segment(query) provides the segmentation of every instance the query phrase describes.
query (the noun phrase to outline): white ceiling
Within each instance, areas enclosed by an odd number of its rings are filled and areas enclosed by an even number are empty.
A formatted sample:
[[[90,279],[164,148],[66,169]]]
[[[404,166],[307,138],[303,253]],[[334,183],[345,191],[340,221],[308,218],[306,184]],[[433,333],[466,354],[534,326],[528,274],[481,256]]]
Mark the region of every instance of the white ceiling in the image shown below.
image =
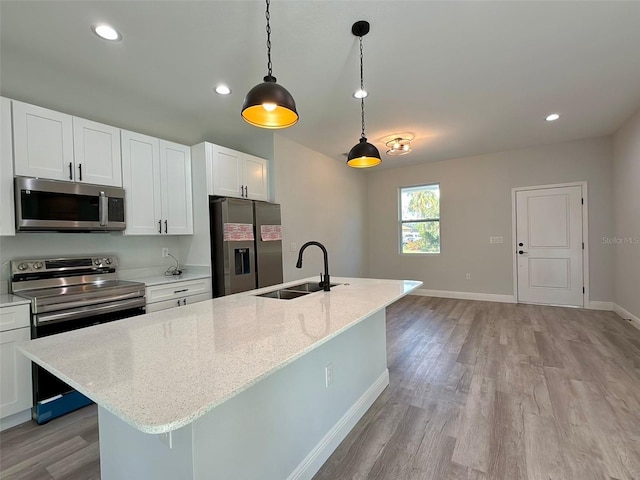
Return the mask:
[[[382,138],[396,132],[411,132],[416,136],[410,156],[383,158],[383,168],[446,159],[613,133],[640,105],[640,1],[625,2],[385,1],[346,1],[272,0],[273,75],[294,95],[300,116],[298,125],[278,133],[343,162],[343,154],[359,141],[360,130],[360,105],[351,95],[359,83],[358,39],[350,32],[352,23],[363,18],[371,23],[371,32],[364,39],[367,136],[383,152]],[[270,139],[271,132],[246,125],[239,116],[244,94],[266,74],[264,2],[258,1],[2,1],[0,5],[1,27],[1,94],[10,97],[188,144],[207,140],[247,151]],[[90,30],[91,23],[110,22],[124,35],[121,43],[100,41]],[[233,94],[224,98],[212,92],[218,81],[230,84]],[[563,118],[553,124],[543,120],[550,112],[560,112]]]

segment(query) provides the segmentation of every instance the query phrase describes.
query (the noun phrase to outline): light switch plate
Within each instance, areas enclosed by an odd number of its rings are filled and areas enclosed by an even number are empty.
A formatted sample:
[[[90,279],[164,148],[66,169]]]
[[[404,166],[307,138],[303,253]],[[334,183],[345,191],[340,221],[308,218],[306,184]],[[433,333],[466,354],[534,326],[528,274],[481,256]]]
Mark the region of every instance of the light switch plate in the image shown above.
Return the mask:
[[[504,238],[501,236],[497,236],[495,237],[490,237],[490,244],[503,244],[504,242]]]

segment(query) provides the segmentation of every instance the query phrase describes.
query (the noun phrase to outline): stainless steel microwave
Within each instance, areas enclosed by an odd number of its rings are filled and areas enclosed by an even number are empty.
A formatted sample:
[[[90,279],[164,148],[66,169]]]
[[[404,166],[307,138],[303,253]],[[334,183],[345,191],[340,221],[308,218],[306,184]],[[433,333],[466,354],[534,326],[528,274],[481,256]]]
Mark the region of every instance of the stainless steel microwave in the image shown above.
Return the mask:
[[[121,188],[32,178],[22,177],[14,177],[16,224],[16,230],[21,231],[77,231],[81,232],[98,231],[116,231],[125,229],[125,191]]]

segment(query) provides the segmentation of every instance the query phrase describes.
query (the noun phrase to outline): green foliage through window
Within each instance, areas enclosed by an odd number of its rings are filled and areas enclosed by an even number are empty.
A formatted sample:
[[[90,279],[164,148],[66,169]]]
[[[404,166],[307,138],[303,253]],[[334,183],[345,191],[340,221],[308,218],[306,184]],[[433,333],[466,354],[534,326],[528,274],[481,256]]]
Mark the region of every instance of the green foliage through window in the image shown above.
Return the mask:
[[[419,253],[440,253],[440,193],[439,184],[428,185],[400,188],[400,226],[401,252],[406,254]]]

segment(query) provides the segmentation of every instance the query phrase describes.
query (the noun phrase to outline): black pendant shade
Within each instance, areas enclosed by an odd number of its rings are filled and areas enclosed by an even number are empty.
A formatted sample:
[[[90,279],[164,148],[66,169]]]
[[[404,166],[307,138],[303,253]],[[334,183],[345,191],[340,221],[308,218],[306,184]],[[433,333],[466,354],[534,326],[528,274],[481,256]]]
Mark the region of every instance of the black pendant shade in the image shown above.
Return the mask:
[[[247,123],[261,128],[272,129],[287,128],[297,123],[299,118],[293,97],[283,86],[276,84],[276,79],[272,74],[271,49],[270,4],[270,0],[266,0],[266,13],[267,53],[267,64],[268,74],[264,78],[264,82],[253,87],[247,94],[244,100],[241,113],[242,117]]]
[[[381,158],[378,149],[373,145],[367,142],[367,137],[362,137],[359,142],[350,151],[348,155],[347,165],[354,168],[366,168],[375,166],[381,163]]]
[[[353,147],[348,154],[347,165],[354,168],[367,168],[379,165],[382,161],[378,149],[373,145],[367,142],[365,134],[365,121],[364,96],[361,97],[361,127],[362,125],[361,137],[358,144]],[[360,90],[364,92],[363,46],[362,37],[369,32],[369,23],[363,20],[353,23],[352,30],[352,34],[359,37],[360,49]]]

